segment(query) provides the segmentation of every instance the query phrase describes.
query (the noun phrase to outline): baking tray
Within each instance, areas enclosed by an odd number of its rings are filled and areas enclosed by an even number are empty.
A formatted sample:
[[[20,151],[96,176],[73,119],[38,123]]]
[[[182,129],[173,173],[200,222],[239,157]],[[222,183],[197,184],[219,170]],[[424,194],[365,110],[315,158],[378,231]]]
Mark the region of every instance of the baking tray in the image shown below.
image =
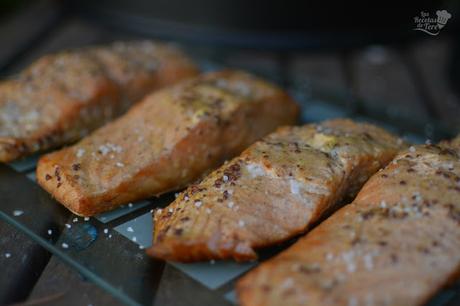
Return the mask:
[[[0,218],[27,234],[31,238],[94,283],[128,305],[163,305],[167,306],[171,305],[236,305],[234,282],[246,272],[258,265],[259,262],[239,264],[231,261],[184,264],[154,260],[146,256],[144,249],[151,244],[153,223],[151,215],[152,209],[167,206],[176,196],[172,193],[160,197],[129,204],[114,211],[85,219],[72,214],[60,205],[36,184],[35,166],[39,156],[38,155],[8,164],[0,164]],[[389,114],[382,109],[369,108],[366,103],[354,99],[349,93],[328,88],[323,85],[300,81],[290,86],[289,91],[302,106],[302,123],[319,121],[339,117],[346,117],[378,124],[402,136],[413,143],[423,143],[428,139],[434,142],[454,135],[438,122],[418,122],[416,118],[401,117],[396,114]],[[428,305],[439,306],[458,302],[460,289],[457,284],[439,293]],[[197,59],[204,71],[216,70],[223,67],[219,62],[214,62],[201,58]],[[285,247],[285,244],[262,252],[259,261],[269,258]],[[267,78],[278,82],[277,75],[262,75]]]

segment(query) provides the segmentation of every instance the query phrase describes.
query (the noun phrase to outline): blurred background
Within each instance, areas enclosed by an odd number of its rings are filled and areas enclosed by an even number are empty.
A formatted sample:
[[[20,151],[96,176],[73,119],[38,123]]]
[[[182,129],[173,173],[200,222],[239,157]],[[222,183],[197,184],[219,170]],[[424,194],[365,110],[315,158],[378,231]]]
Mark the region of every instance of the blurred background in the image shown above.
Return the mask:
[[[368,116],[390,123],[395,122],[406,124],[406,129],[419,133],[422,128],[429,138],[432,130],[440,127],[455,132],[460,128],[459,69],[459,1],[422,1],[404,6],[382,1],[366,5],[327,1],[318,2],[304,1],[289,1],[199,0],[191,1],[169,0],[152,1],[144,0],[87,0],[35,1],[1,0],[2,8],[0,15],[0,75],[4,77],[15,72],[40,55],[57,50],[122,39],[153,38],[178,42],[200,61],[205,69],[215,66],[229,66],[246,69],[272,79],[289,89],[294,88],[298,99],[308,100],[303,109],[304,120],[319,120],[332,116]],[[445,11],[448,15],[437,16],[440,11]],[[413,30],[418,27],[429,31]]]

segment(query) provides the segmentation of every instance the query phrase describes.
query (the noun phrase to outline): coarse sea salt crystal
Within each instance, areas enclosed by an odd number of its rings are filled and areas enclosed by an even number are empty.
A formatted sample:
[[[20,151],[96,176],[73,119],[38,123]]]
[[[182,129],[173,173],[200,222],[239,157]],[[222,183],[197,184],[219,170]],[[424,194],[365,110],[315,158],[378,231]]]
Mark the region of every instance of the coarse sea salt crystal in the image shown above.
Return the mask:
[[[102,231],[106,234],[108,233],[108,229],[107,228]]]
[[[62,248],[66,249],[70,246],[66,243],[63,243],[61,244]]]
[[[291,178],[290,183],[290,190],[292,194],[299,194],[300,190],[300,185],[296,180],[292,180]]]
[[[103,145],[102,145],[100,146],[99,146],[98,150],[100,151],[103,156],[104,154],[104,156],[110,152],[110,150],[107,146]]]
[[[25,211],[19,210],[14,210],[13,212],[13,216],[20,216],[25,213],[23,212]]]
[[[195,203],[194,203],[197,208],[199,208],[202,204],[202,202],[200,201],[195,201]]]
[[[79,158],[80,158],[85,154],[85,150],[81,148],[79,148],[76,153],[76,157]]]
[[[293,279],[289,277],[290,278],[285,279],[281,285],[282,288],[289,288],[293,286],[294,285],[294,281]]]
[[[134,232],[133,228],[132,227],[128,227],[127,230],[129,232]]]
[[[265,172],[261,165],[255,164],[247,164],[246,167],[247,170],[253,178],[258,176],[262,176],[266,173]]]
[[[373,269],[373,260],[372,255],[368,254],[366,254],[363,258],[366,269],[371,270]]]
[[[49,234],[47,235],[52,235],[52,230],[50,229],[48,229],[47,233]]]
[[[117,167],[121,168],[125,166],[123,163],[119,162],[117,162],[116,165]]]

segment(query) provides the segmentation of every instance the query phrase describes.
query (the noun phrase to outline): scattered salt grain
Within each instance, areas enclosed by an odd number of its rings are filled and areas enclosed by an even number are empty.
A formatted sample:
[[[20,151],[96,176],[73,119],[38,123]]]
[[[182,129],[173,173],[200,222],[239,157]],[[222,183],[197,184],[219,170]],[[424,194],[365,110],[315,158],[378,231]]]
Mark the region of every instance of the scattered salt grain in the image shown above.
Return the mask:
[[[409,151],[413,153],[414,151],[415,153],[415,147],[414,146],[410,146]]]
[[[133,242],[137,242],[137,239],[135,235],[132,239]]]
[[[107,146],[103,145],[102,145],[98,147],[99,151],[99,153],[100,151],[102,155],[105,155],[109,153],[110,151],[110,150]]]
[[[290,180],[290,190],[292,194],[299,194],[300,189],[300,185],[297,181],[293,180]]]
[[[168,208],[168,212],[171,213],[173,213],[174,212],[173,208]]]
[[[350,297],[348,300],[348,306],[357,306],[358,304],[358,302],[356,298],[354,297]]]
[[[21,216],[24,212],[21,210],[14,210],[13,212],[13,216]]]
[[[366,269],[371,270],[373,269],[373,259],[371,255],[370,254],[366,254],[363,258]]]
[[[67,243],[62,243],[62,248],[67,249],[69,246]]]
[[[128,207],[132,208],[130,207],[133,207],[133,203],[129,203],[128,206]]]
[[[281,285],[282,288],[284,289],[292,287],[294,285],[294,281],[293,279],[289,277],[290,278],[286,278]]]
[[[139,249],[141,249],[141,250],[145,248],[143,245],[139,245]]]
[[[108,229],[107,228],[102,231],[106,234],[108,233]]]
[[[85,154],[85,150],[81,148],[79,148],[76,153],[76,157],[79,158],[80,158]]]
[[[226,182],[228,181],[228,176],[226,175],[223,176],[223,181]]]
[[[117,167],[121,168],[125,166],[123,163],[119,162],[117,162],[116,165]]]
[[[108,238],[112,238],[112,234],[109,234]]]
[[[89,221],[90,218],[88,217],[84,217],[84,221]]]
[[[215,260],[211,259],[213,260],[210,260],[210,264],[214,265],[215,264]]]
[[[194,203],[197,208],[199,208],[202,204],[202,202],[200,201],[195,201],[195,203]]]
[[[65,225],[69,230],[71,227],[71,225],[69,224],[65,224]]]
[[[127,230],[129,232],[134,232],[133,228],[132,227],[128,227]]]
[[[229,209],[230,207],[230,209],[234,206],[234,202],[230,201],[232,202],[229,202],[227,205]]]
[[[381,209],[382,208],[386,208],[387,206],[385,201],[383,199],[380,204]]]
[[[245,222],[243,220],[239,220],[238,224],[240,227],[244,227],[245,226]]]
[[[101,154],[105,156],[107,154],[111,152],[114,152],[119,153],[123,151],[122,147],[114,144],[108,143],[107,143],[104,145],[99,146],[98,150]]]
[[[52,230],[50,229],[48,229],[47,233],[49,234],[47,235],[52,235]]]
[[[74,223],[78,222],[78,218],[74,218],[73,220],[73,224]]]
[[[207,214],[211,214],[211,212],[212,212],[210,208],[206,208],[206,212]]]
[[[5,253],[5,257],[8,258],[12,257],[11,256],[11,254],[9,253]]]

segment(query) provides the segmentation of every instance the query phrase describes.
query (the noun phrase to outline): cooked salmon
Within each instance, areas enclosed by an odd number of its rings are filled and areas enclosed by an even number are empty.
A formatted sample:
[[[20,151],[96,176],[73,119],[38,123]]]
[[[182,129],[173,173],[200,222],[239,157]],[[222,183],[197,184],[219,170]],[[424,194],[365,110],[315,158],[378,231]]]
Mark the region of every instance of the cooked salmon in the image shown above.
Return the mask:
[[[104,47],[93,47],[70,51],[66,51],[42,57],[15,77],[0,83],[0,162],[7,162],[40,151],[60,146],[77,140],[125,111],[131,105],[150,92],[198,73],[196,66],[180,50],[173,46],[145,41],[139,42],[119,43]]]
[[[377,173],[366,183],[353,202],[340,210],[275,258],[267,261],[241,279],[236,286],[241,306],[298,305],[318,306],[365,305],[396,305],[411,306],[422,305],[459,272],[460,264],[460,157],[457,151],[433,145],[424,145],[410,148],[399,154],[384,170]]]
[[[120,118],[101,128],[75,145],[44,156],[39,161],[37,169],[37,181],[60,202],[77,215],[89,216],[112,209],[122,204],[174,190],[184,187],[224,161],[238,154],[252,143],[280,126],[295,123],[298,115],[298,105],[281,89],[258,78],[243,72],[228,70],[206,74],[150,95]]]
[[[243,261],[257,259],[256,250],[279,243],[306,231],[311,225],[337,206],[345,196],[353,196],[368,178],[392,159],[403,143],[400,139],[373,125],[357,123],[344,119],[337,119],[317,124],[311,124],[300,127],[284,127],[251,146],[239,156],[212,173],[201,182],[190,187],[165,209],[157,211],[154,215],[154,237],[153,246],[148,250],[148,254],[154,257],[168,260],[188,262],[215,259],[232,259]]]

